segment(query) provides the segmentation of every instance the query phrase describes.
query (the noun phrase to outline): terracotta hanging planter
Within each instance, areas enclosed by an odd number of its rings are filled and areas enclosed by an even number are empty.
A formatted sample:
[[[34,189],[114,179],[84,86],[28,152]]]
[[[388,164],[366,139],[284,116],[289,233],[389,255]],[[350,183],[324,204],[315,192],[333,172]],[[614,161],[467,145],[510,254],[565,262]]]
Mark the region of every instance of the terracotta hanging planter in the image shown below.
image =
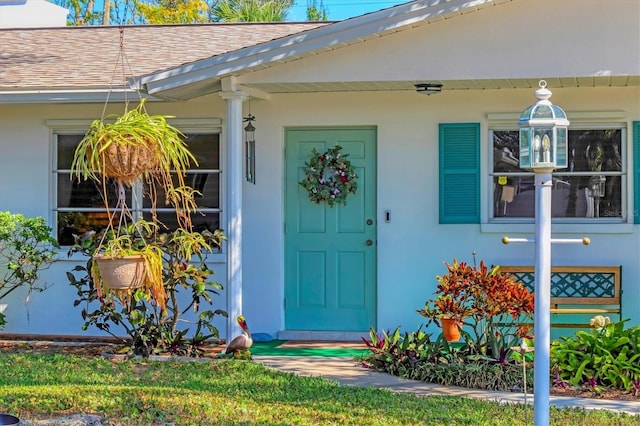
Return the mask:
[[[97,255],[92,259],[97,263],[104,286],[106,288],[117,290],[135,289],[143,286],[144,280],[147,272],[145,258],[141,255],[136,255],[112,258],[107,256]]]
[[[445,338],[448,342],[456,342],[460,340],[461,334],[460,330],[461,330],[462,323],[458,320],[453,319],[449,318],[441,318],[441,326],[443,334]]]

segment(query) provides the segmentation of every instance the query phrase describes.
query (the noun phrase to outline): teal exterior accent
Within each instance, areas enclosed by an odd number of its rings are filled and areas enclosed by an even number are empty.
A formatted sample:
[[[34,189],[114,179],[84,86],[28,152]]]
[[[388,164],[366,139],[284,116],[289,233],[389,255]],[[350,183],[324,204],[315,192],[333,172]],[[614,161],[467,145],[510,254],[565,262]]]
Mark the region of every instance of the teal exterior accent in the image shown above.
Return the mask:
[[[634,218],[634,224],[640,224],[640,121],[633,121],[633,147],[634,169],[634,212],[633,210]]]
[[[444,224],[480,223],[480,123],[448,123],[439,125],[439,223]]]
[[[367,331],[376,325],[376,222],[376,128],[330,128],[286,129],[286,165],[285,200],[286,227],[285,242],[285,329],[290,330],[327,331]],[[347,195],[346,204],[330,207],[325,203],[316,204],[309,199],[307,191],[298,183],[305,177],[304,170],[305,162],[309,160],[313,149],[321,153],[337,145],[341,146],[356,170],[358,186],[356,193]]]
[[[612,272],[551,272],[551,298],[599,298],[603,299],[616,297],[616,274]],[[535,282],[535,272],[518,272],[510,271],[509,274],[522,283],[530,292],[534,292]]]

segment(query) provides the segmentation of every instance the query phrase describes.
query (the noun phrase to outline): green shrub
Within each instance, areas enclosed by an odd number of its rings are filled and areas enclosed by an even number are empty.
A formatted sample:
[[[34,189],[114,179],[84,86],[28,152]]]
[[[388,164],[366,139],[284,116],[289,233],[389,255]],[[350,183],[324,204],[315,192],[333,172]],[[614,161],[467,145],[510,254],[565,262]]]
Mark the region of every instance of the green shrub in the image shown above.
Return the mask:
[[[520,345],[523,340],[528,340],[530,332],[528,324],[534,311],[534,297],[523,285],[508,274],[501,273],[498,266],[488,268],[482,260],[478,267],[454,260],[451,264],[445,263],[447,274],[436,277],[437,283],[436,298],[427,300],[424,309],[416,310],[420,315],[428,319],[427,326],[432,322],[439,326],[441,318],[449,318],[462,322],[466,327],[461,330],[462,341],[453,343],[447,342],[442,333],[434,340],[420,328],[415,332],[402,334],[398,327],[393,333],[383,331],[379,336],[374,329],[370,330],[370,340],[363,339],[372,353],[362,357],[363,364],[372,368],[406,378],[446,385],[493,390],[512,390],[518,387],[522,388],[524,371],[529,376],[527,382],[532,383],[532,368],[522,370],[522,362],[532,365],[533,353],[521,352]],[[528,346],[534,345],[529,339]]]
[[[504,363],[510,358],[511,347],[519,345],[521,338],[530,337],[529,324],[534,311],[534,296],[523,285],[508,274],[500,272],[499,266],[488,268],[482,260],[477,267],[454,260],[452,264],[445,263],[447,274],[436,277],[438,283],[434,298],[426,301],[424,309],[416,310],[421,315],[440,326],[440,318],[450,318],[463,323],[466,329],[471,331],[463,336],[470,352],[486,360],[494,360]]]
[[[417,331],[402,334],[399,327],[392,332],[383,332],[378,334],[371,328],[370,333],[370,340],[362,339],[372,352],[361,357],[361,362],[368,367],[404,378],[449,386],[455,386],[491,390],[506,390],[523,389],[523,366],[516,362],[515,356],[503,362],[478,355],[475,350],[474,342],[449,343],[441,335],[432,342],[430,334],[424,333],[419,326]],[[533,384],[533,375],[532,368],[526,368],[527,383]]]
[[[210,279],[214,273],[207,265],[206,256],[213,246],[219,247],[225,238],[222,230],[197,232],[190,232],[182,229],[169,233],[153,233],[145,236],[139,235],[132,228],[127,235],[131,238],[133,246],[143,245],[153,247],[162,253],[162,274],[161,285],[167,297],[166,304],[162,306],[143,288],[105,295],[98,293],[98,285],[90,274],[93,258],[89,259],[86,266],[77,266],[66,274],[70,284],[77,289],[77,297],[73,306],[80,306],[84,331],[93,326],[115,337],[119,337],[111,327],[122,327],[129,339],[122,339],[123,351],[146,357],[159,353],[169,353],[174,355],[199,356],[206,341],[219,339],[219,332],[212,322],[216,315],[227,316],[227,312],[221,309],[206,309],[214,305],[214,297],[219,295],[223,285]],[[102,241],[103,235],[93,235],[79,245],[72,247],[69,254],[76,252],[91,256]],[[183,316],[188,310],[197,313],[197,321],[187,321]],[[112,231],[107,230],[105,240],[115,237]],[[179,298],[179,292],[186,292],[191,297]],[[188,306],[179,306],[180,300]],[[186,328],[179,328],[187,323]]]
[[[363,363],[369,367],[392,374],[397,375],[401,372],[409,370],[415,367],[417,361],[430,346],[430,341],[431,335],[424,332],[420,328],[415,332],[405,333],[402,336],[399,327],[392,332],[383,331],[381,334],[376,334],[375,330],[370,330],[370,340],[362,339],[372,353],[367,355],[362,359]]]
[[[574,386],[582,386],[598,392],[603,387],[640,392],[640,337],[640,326],[625,328],[625,324],[628,320],[613,322],[605,321],[606,317],[597,316],[591,322],[595,326],[587,331],[582,330],[578,331],[571,337],[563,337],[552,342],[551,349],[551,360],[552,372],[559,382],[565,381]]]
[[[446,386],[456,386],[475,389],[511,391],[523,389],[523,374],[527,374],[527,391],[531,393],[533,381],[533,368],[528,368],[523,371],[523,367],[513,364],[505,364],[491,363],[486,362],[468,363],[441,364],[425,363],[420,364],[410,378],[430,383],[440,384]]]
[[[0,212],[0,278],[0,301],[17,289],[26,286],[28,296],[32,291],[44,291],[47,286],[39,282],[39,272],[51,265],[57,254],[57,241],[51,237],[51,229],[42,217],[28,218],[20,214],[13,214],[9,212]],[[0,312],[0,329],[6,324],[4,315]]]

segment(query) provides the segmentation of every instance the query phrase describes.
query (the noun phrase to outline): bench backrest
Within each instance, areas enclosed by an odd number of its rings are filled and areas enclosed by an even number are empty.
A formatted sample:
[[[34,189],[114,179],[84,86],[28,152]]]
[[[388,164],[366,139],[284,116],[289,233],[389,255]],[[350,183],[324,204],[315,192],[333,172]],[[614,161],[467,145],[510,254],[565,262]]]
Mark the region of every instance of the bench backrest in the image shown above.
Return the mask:
[[[551,303],[556,305],[561,304],[583,304],[620,305],[621,266],[551,266]],[[500,271],[509,273],[524,285],[529,291],[533,292],[535,281],[534,266],[506,266],[500,265]]]

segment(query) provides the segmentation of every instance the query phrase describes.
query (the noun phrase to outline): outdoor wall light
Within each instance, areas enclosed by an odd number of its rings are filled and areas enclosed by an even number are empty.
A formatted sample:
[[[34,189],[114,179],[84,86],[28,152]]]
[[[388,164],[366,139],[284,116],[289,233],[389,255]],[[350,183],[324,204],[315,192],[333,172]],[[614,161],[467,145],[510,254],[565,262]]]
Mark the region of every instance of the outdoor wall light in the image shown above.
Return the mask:
[[[256,129],[252,122],[256,120],[254,116],[250,112],[248,116],[243,118],[243,122],[248,123],[244,128],[245,136],[245,177],[248,182],[255,184],[255,131]]]
[[[535,93],[538,101],[523,111],[518,122],[519,130],[520,167],[526,169],[554,169],[567,167],[568,152],[567,137],[569,122],[565,113],[561,108],[553,104],[548,100],[551,96],[552,92],[546,88],[546,81],[541,80],[539,84],[540,88]]]
[[[422,94],[429,95],[441,93],[443,85],[439,83],[418,83],[420,84],[415,84],[415,86],[417,93]]]

